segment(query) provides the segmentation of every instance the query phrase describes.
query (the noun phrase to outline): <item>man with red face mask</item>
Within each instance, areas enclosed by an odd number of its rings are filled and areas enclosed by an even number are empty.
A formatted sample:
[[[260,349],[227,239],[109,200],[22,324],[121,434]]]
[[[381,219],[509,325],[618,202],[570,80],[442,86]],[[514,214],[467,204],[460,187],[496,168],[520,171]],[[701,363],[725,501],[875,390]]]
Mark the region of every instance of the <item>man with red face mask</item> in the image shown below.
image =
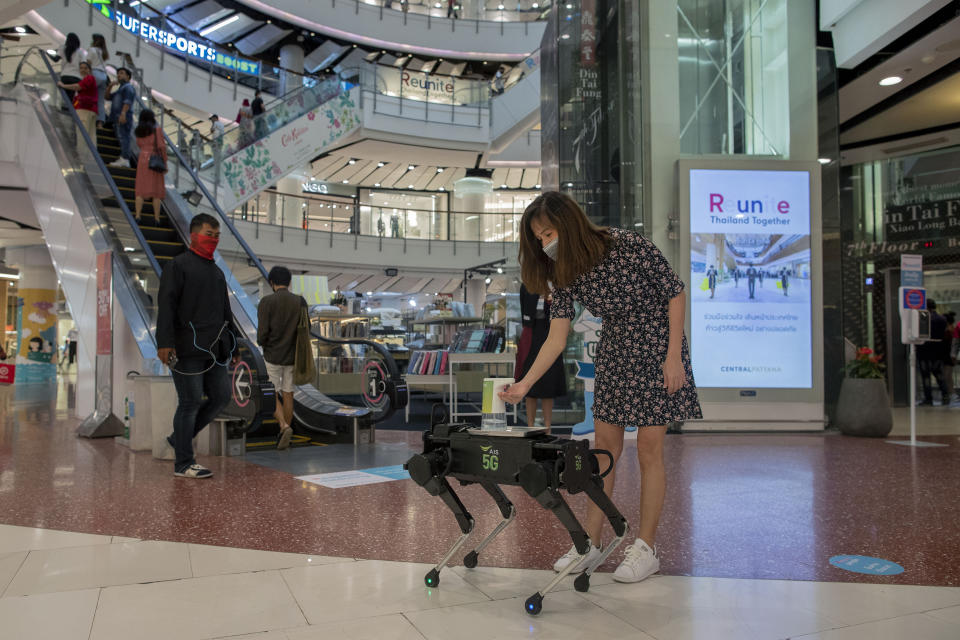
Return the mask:
[[[193,449],[193,438],[221,412],[231,398],[228,365],[239,360],[235,336],[232,332],[232,316],[224,275],[214,262],[214,253],[220,237],[219,222],[209,214],[199,214],[192,219],[190,227],[191,244],[189,250],[173,258],[163,271],[159,290],[157,332],[158,359],[171,368],[178,399],[178,407],[174,416],[173,433],[166,441],[175,449],[174,476],[199,479],[212,477],[212,472],[196,462]]]

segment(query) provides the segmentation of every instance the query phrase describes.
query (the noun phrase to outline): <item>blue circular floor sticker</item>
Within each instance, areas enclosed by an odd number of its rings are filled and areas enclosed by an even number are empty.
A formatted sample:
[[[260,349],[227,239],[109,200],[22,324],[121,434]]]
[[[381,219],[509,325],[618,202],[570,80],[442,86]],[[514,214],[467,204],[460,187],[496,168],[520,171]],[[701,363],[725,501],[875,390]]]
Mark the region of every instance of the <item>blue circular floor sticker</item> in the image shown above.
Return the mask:
[[[884,576],[889,575],[896,575],[904,572],[904,568],[900,565],[891,561],[878,558],[855,555],[838,555],[830,558],[829,563],[838,568],[863,574]]]

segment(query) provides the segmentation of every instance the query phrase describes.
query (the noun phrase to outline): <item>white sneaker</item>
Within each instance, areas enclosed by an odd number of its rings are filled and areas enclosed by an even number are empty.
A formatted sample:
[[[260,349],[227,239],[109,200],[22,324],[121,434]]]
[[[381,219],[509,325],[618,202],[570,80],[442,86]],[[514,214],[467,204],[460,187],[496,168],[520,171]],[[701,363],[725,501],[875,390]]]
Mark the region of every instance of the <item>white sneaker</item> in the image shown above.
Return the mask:
[[[129,162],[121,157],[106,165],[107,167],[120,168],[130,168]]]
[[[282,429],[278,439],[277,450],[283,450],[289,448],[293,432],[292,428],[289,426],[287,426]]]
[[[617,582],[630,583],[638,582],[659,571],[660,563],[655,551],[648,546],[643,540],[638,538],[634,543],[627,548],[625,558],[615,571],[613,577]]]
[[[572,562],[576,561],[580,556],[574,544],[569,551],[555,562],[553,566],[554,571],[560,573]],[[590,550],[586,556],[574,567],[571,573],[579,573],[585,570],[601,553],[601,549],[591,544]]]

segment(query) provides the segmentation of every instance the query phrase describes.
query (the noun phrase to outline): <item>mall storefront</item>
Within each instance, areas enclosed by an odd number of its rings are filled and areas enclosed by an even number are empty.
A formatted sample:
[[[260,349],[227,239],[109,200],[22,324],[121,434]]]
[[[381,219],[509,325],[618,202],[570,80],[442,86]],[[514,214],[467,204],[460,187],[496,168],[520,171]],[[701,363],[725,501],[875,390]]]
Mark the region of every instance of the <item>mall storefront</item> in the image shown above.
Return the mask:
[[[866,346],[883,355],[888,365],[888,388],[893,405],[906,406],[908,395],[907,348],[899,341],[897,292],[900,282],[900,255],[917,254],[923,256],[924,282],[928,298],[936,301],[938,313],[960,310],[960,146],[845,167],[841,179],[841,205],[844,249],[842,254],[843,292],[843,333],[850,346]]]

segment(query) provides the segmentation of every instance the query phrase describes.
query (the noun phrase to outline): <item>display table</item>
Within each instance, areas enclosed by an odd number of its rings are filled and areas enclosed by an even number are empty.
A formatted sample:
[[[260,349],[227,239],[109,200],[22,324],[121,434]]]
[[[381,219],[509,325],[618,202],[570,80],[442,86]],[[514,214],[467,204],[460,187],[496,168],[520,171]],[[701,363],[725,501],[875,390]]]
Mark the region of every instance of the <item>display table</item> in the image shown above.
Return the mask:
[[[457,383],[455,377],[452,381],[445,375],[420,375],[406,374],[404,378],[407,384],[407,403],[405,409],[405,422],[409,423],[410,399],[410,391],[413,386],[439,386],[444,388],[443,393],[449,399],[444,402],[449,406],[452,406],[457,394]]]

